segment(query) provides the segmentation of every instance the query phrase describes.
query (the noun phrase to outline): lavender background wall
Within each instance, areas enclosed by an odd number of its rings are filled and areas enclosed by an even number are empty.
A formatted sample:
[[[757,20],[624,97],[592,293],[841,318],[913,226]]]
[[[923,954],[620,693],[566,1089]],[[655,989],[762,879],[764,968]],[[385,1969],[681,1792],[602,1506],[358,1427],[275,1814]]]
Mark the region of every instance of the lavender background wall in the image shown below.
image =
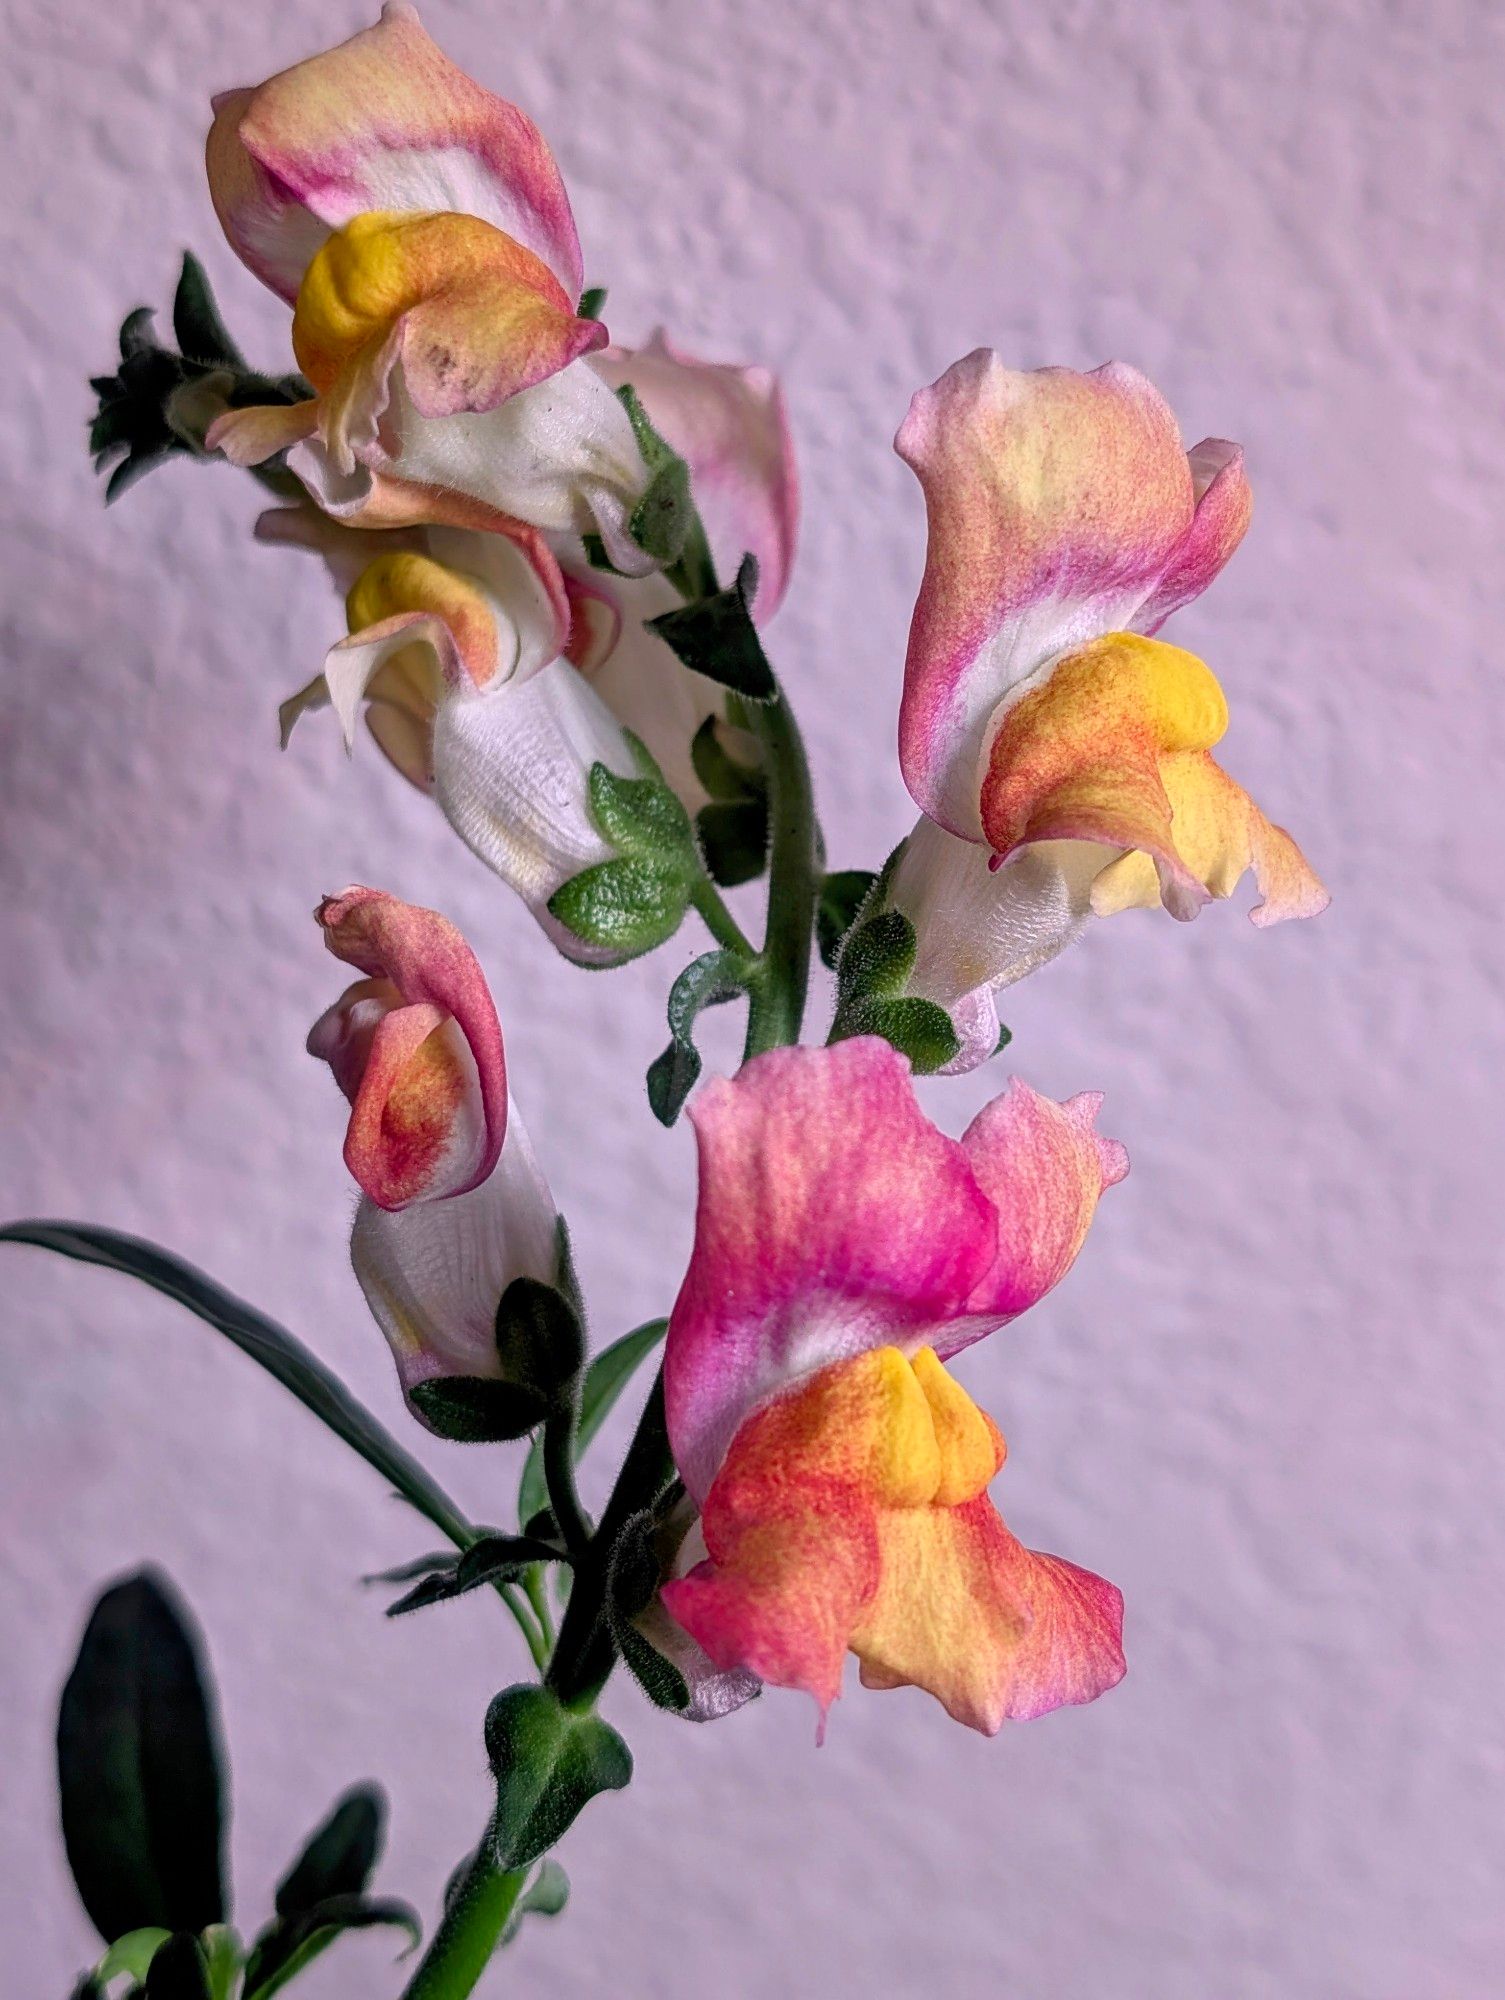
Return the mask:
[[[564,1849],[578,1904],[522,1940],[495,1991],[746,1996],[933,1993],[1143,2000],[1482,2000],[1500,1990],[1505,1361],[1497,1191],[1501,1082],[1500,362],[1504,15],[1468,0],[1153,0],[890,0],[431,2],[426,21],[459,61],[530,109],[553,137],[619,337],[664,320],[693,347],[784,371],[803,458],[807,530],[776,649],[806,721],[836,862],[875,863],[908,819],[891,743],[904,632],[923,551],[919,493],[888,445],[912,389],[983,340],[1021,364],[1131,359],[1166,388],[1188,428],[1245,440],[1259,503],[1246,550],[1174,635],[1207,655],[1234,702],[1229,765],[1297,833],[1335,891],[1328,917],[1261,937],[1227,908],[1191,928],[1126,915],[1012,999],[1019,1072],[1057,1094],[1099,1085],[1135,1163],[1067,1285],[962,1371],[1011,1437],[1003,1497],[1015,1527],[1114,1576],[1129,1596],[1130,1679],[1098,1707],[976,1740],[916,1694],[848,1698],[817,1755],[808,1705],[780,1695],[701,1733],[611,1696],[640,1757],[633,1792],[590,1810]],[[4,1210],[92,1215],[172,1243],[298,1327],[387,1419],[401,1419],[385,1356],[346,1270],[340,1104],[300,1043],[339,983],[306,915],[319,892],[357,877],[446,908],[476,940],[502,1003],[517,1088],[576,1236],[602,1331],[665,1308],[689,1242],[690,1142],[650,1121],[638,1085],[685,942],[609,980],[570,972],[418,798],[315,725],[279,760],[272,710],[315,663],[336,615],[314,566],[249,545],[257,494],[231,473],[174,468],[104,515],[81,448],[87,390],[126,306],[168,297],[178,247],[195,243],[257,354],[280,360],[286,320],[221,247],[199,173],[205,98],[340,37],[367,17],[352,1],[11,0],[4,259],[17,302],[4,376]],[[427,1546],[424,1531],[251,1367],[166,1303],[30,1251],[4,1250],[0,1456],[0,1886],[7,1992],[61,1993],[91,1949],[54,1833],[49,1735],[58,1685],[96,1582],[151,1555],[175,1573],[206,1622],[236,1764],[234,1874],[251,1924],[294,1842],[348,1780],[380,1773],[395,1798],[386,1882],[428,1909],[483,1812],[482,1705],[519,1667],[511,1631],[479,1600],[393,1627],[357,1577]],[[311,1999],[395,1991],[383,1941],[345,1944],[306,1983]],[[506,1506],[507,1459],[434,1444],[428,1458],[482,1519]],[[1000,1079],[991,1074],[927,1093],[953,1131]]]

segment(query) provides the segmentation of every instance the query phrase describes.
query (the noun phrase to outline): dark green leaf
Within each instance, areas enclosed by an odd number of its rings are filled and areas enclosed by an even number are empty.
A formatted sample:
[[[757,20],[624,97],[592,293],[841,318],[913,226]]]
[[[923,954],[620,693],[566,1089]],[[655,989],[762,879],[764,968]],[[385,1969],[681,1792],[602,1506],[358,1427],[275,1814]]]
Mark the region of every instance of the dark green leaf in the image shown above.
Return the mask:
[[[757,562],[751,554],[745,556],[732,586],[646,621],[687,667],[753,701],[770,701],[777,695],[777,685],[752,618],[751,605],[757,582]]]
[[[692,1696],[689,1685],[681,1671],[633,1626],[624,1624],[614,1636],[625,1663],[640,1689],[654,1706],[675,1713],[682,1713],[690,1707]]]
[[[947,1010],[931,1000],[913,995],[896,998],[861,999],[840,1010],[829,1037],[832,1043],[862,1035],[879,1035],[908,1058],[916,1075],[931,1073],[953,1060],[961,1046]]]
[[[448,1571],[429,1575],[389,1608],[388,1616],[397,1616],[457,1597],[483,1585],[516,1581],[532,1563],[565,1561],[565,1552],[559,1545],[532,1535],[504,1536],[484,1536],[460,1556]]]
[[[999,1035],[993,1052],[995,1056],[1003,1051],[1013,1039],[1011,1030],[1005,1025],[1000,1023]]]
[[[370,1783],[354,1786],[341,1797],[310,1839],[275,1893],[275,1910],[280,1919],[295,1917],[332,1896],[357,1894],[365,1889],[380,1853],[386,1809],[385,1796],[379,1787]]]
[[[845,939],[877,879],[875,872],[865,870],[848,870],[827,874],[822,881],[816,919],[820,955],[827,967],[835,969]]]
[[[582,942],[628,956],[641,955],[667,940],[680,927],[688,902],[689,884],[680,872],[667,873],[652,863],[618,858],[590,867],[563,884],[549,900],[549,912]]]
[[[411,1949],[421,1938],[421,1926],[414,1910],[397,1899],[371,1899],[357,1894],[333,1895],[290,1918],[276,1920],[262,1932],[247,1964],[244,1988],[245,2000],[266,2000],[302,1972],[310,1962],[347,1930],[389,1926],[406,1932]]]
[[[469,1529],[431,1476],[295,1337],[185,1262],[151,1244],[116,1231],[73,1222],[32,1220],[0,1227],[0,1239],[30,1244],[138,1278],[182,1305],[228,1337],[381,1474],[443,1533],[468,1543]]]
[[[498,1943],[504,1945],[513,1940],[526,1916],[554,1917],[563,1911],[569,1899],[569,1882],[564,1870],[554,1859],[545,1859],[517,1902]]]
[[[212,2000],[207,1960],[196,1935],[183,1929],[170,1937],[156,1952],[151,1962],[144,1989],[145,2000]]]
[[[651,1109],[664,1126],[673,1125],[701,1070],[701,1059],[692,1039],[693,1022],[703,1008],[728,1002],[746,989],[746,963],[735,953],[718,949],[693,962],[678,976],[670,992],[667,1009],[671,1038],[668,1048],[656,1059],[647,1072],[647,1088]]]
[[[583,292],[580,298],[577,310],[578,317],[600,321],[607,296],[606,287],[590,287]]]
[[[580,1460],[641,1362],[663,1339],[668,1323],[660,1318],[629,1332],[593,1358],[586,1372],[582,1388],[575,1441],[575,1457]],[[530,1534],[540,1534],[539,1521],[552,1522],[548,1506],[541,1443],[536,1440],[525,1463],[519,1494],[519,1520]]]
[[[365,1575],[361,1580],[367,1584],[390,1583],[406,1583],[437,1572],[451,1570],[458,1559],[454,1550],[448,1549],[417,1557],[383,1571]]]
[[[182,355],[188,359],[245,371],[246,365],[222,320],[206,275],[197,258],[190,252],[185,252],[173,306],[174,332]]]
[[[768,808],[765,798],[737,803],[712,802],[701,809],[696,820],[697,835],[708,873],[719,886],[730,888],[759,878],[767,864],[769,848]]]
[[[644,1511],[629,1519],[613,1546],[608,1566],[608,1603],[614,1640],[635,1680],[654,1706],[682,1713],[692,1701],[689,1686],[680,1670],[648,1641],[632,1622],[649,1606],[660,1585],[660,1566],[655,1543],[656,1524],[652,1513]]]
[[[218,1727],[190,1615],[165,1578],[144,1570],[111,1586],[96,1603],[60,1704],[57,1747],[63,1830],[68,1857],[85,1909],[107,1943],[143,1927],[196,1931],[223,1919],[225,1908],[222,1867],[223,1834]]]
[[[535,1392],[552,1409],[569,1401],[570,1391],[584,1363],[584,1334],[577,1311],[560,1289],[533,1278],[521,1277],[509,1283],[499,1303],[495,1324],[496,1345],[505,1380]]]
[[[625,1788],[632,1775],[632,1757],[620,1736],[596,1714],[568,1709],[548,1687],[519,1684],[496,1696],[488,1710],[485,1729],[487,1749],[497,1784],[497,1806],[491,1834],[496,1861],[505,1868],[524,1867],[555,1845],[591,1798],[604,1791]]]
[[[480,1377],[450,1376],[431,1378],[413,1386],[408,1393],[409,1402],[425,1424],[437,1435],[458,1443],[488,1443],[510,1441],[526,1435],[548,1414],[549,1401],[532,1387]]]

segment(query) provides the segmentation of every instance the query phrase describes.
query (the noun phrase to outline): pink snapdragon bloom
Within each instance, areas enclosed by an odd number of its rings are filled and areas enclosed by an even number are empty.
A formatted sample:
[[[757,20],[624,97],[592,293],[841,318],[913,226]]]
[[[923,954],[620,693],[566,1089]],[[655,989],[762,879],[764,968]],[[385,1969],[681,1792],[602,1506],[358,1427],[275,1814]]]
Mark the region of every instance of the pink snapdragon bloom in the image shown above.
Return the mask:
[[[1019,373],[980,348],[916,395],[895,444],[924,487],[929,525],[927,565],[912,620],[899,732],[905,782],[925,815],[891,875],[889,903],[914,921],[922,951],[910,989],[947,1006],[964,1044],[955,1069],[990,1055],[998,1037],[992,994],[1062,950],[1093,916],[1157,903],[1186,920],[1253,869],[1264,900],[1252,914],[1260,926],[1321,911],[1328,896],[1290,837],[1267,818],[1210,754],[1228,726],[1228,708],[1216,679],[1198,658],[1149,636],[1215,578],[1243,538],[1253,504],[1239,446],[1211,438],[1186,451],[1170,408],[1146,377],[1118,362],[1084,375],[1059,367]]]
[[[1007,1530],[986,1493],[1005,1456],[1001,1434],[945,1369],[946,1360],[1024,1312],[1064,1276],[1082,1244],[1101,1193],[1128,1170],[1122,1147],[1095,1134],[1096,1095],[1055,1104],[1017,1082],[980,1113],[959,1143],[942,1135],[920,1111],[904,1060],[884,1041],[862,1037],[823,1049],[777,1049],[703,1091],[691,1106],[701,1158],[695,1249],[668,1328],[664,1380],[670,1440],[689,1494],[701,1507],[705,1560],[663,1587],[663,1604],[717,1671],[808,1690],[824,1713],[839,1693],[845,1653],[856,1652],[868,1687],[924,1686],[960,1721],[992,1735],[1004,1721],[1095,1698],[1122,1677],[1121,1598],[1115,1587],[1059,1558],[1026,1551]]]
[[[293,305],[293,352],[316,393],[308,402],[232,410],[211,429],[208,444],[249,465],[281,451],[320,503],[343,519],[364,515],[386,480],[462,493],[539,528],[600,533],[618,567],[639,572],[652,567],[626,526],[648,479],[625,409],[583,358],[608,343],[606,327],[576,312],[583,272],[575,225],[557,166],[543,137],[520,110],[465,77],[426,36],[412,7],[390,0],[376,26],[256,87],[219,96],[206,153],[211,196],[230,243],[249,268]]]
[[[365,1296],[393,1351],[404,1393],[437,1376],[500,1377],[494,1320],[502,1292],[519,1275],[554,1282],[558,1259],[556,1209],[508,1093],[502,1033],[484,975],[464,938],[446,918],[376,890],[355,886],[323,901],[316,914],[331,953],[364,973],[313,1025],[308,1051],[328,1064],[351,1106],[344,1158],[362,1191],[352,1233],[351,1260]]]

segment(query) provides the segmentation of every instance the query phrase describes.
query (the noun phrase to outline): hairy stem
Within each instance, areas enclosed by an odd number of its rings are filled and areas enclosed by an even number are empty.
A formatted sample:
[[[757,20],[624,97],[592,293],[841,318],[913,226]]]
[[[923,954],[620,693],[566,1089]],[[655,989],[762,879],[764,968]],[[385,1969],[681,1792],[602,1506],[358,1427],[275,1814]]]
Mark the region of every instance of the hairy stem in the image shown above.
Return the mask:
[[[703,919],[714,941],[724,948],[750,961],[756,956],[755,948],[746,936],[712,880],[703,875],[691,892],[691,903]]]
[[[813,794],[808,766],[798,726],[782,692],[773,702],[754,707],[750,720],[762,744],[768,780],[771,840],[767,923],[764,946],[751,992],[744,1060],[774,1047],[798,1043],[805,1010],[816,902],[819,886]]]
[[[403,2000],[460,2000],[470,1994],[493,1953],[525,1883],[528,1870],[502,1869],[493,1858],[489,1833],[475,1851],[420,1964],[404,1992]]]

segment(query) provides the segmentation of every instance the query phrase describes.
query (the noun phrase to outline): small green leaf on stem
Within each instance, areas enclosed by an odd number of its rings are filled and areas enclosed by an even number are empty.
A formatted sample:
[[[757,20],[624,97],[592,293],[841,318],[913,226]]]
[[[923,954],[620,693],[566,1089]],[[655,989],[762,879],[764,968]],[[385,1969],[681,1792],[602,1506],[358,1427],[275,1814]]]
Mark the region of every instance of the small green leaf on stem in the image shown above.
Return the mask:
[[[743,560],[732,586],[646,621],[686,667],[752,701],[765,703],[776,697],[777,685],[752,617],[751,606],[757,583],[757,560],[749,553]]]
[[[877,879],[876,873],[868,870],[846,870],[826,874],[822,879],[816,916],[818,944],[823,963],[834,971],[840,957],[842,945]]]
[[[519,1684],[496,1696],[487,1714],[485,1732],[487,1751],[497,1786],[497,1806],[490,1834],[494,1861],[506,1870],[526,1867],[555,1845],[591,1798],[604,1791],[625,1788],[632,1775],[632,1758],[623,1740],[600,1716],[566,1707],[549,1687]]]
[[[379,1787],[367,1782],[350,1788],[338,1801],[306,1843],[299,1856],[276,1890],[274,1910],[281,1919],[296,1916],[331,1896],[357,1894],[366,1888],[380,1853],[386,1812],[386,1798]]]
[[[651,1109],[662,1124],[672,1127],[703,1065],[692,1038],[693,1024],[702,1009],[730,1001],[747,989],[748,963],[733,952],[723,950],[710,952],[688,966],[673,983],[667,1008],[671,1042],[647,1071],[647,1088]]]
[[[553,1858],[546,1858],[515,1906],[512,1914],[502,1932],[499,1943],[504,1946],[516,1936],[525,1917],[530,1915],[551,1918],[561,1913],[568,1903],[570,1890],[568,1878],[563,1868]]]
[[[658,1319],[627,1333],[592,1359],[583,1380],[574,1444],[575,1458],[581,1459],[643,1359],[663,1340],[668,1322]],[[536,1521],[550,1518],[541,1440],[535,1440],[525,1464],[519,1489],[518,1518],[525,1530],[537,1534]]]
[[[296,1977],[346,1931],[388,1926],[405,1931],[410,1951],[421,1941],[421,1924],[410,1906],[394,1898],[370,1898],[357,1894],[333,1895],[289,1918],[276,1920],[259,1937],[246,1967],[245,2000],[267,2000]]]
[[[395,1617],[461,1596],[486,1584],[518,1581],[530,1565],[568,1560],[562,1547],[535,1535],[503,1536],[483,1536],[457,1559],[448,1570],[423,1577],[412,1590],[389,1606],[387,1616]]]
[[[198,1938],[191,1931],[181,1931],[169,1937],[158,1949],[153,1957],[144,1988],[144,2000],[213,2000],[206,1957]]]

